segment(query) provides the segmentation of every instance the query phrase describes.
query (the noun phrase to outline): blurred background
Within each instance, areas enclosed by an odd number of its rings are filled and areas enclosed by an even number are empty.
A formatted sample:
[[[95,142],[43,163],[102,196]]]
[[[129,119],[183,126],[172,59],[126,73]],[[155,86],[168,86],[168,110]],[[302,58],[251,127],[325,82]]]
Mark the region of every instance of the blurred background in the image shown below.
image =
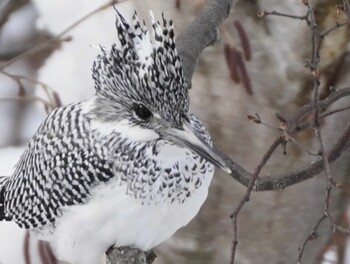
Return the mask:
[[[216,145],[242,166],[250,171],[254,169],[279,132],[275,129],[249,122],[247,115],[259,114],[263,121],[278,128],[279,122],[275,117],[276,112],[287,118],[312,98],[312,77],[305,65],[311,51],[311,32],[303,21],[271,16],[258,18],[256,13],[260,10],[274,10],[295,15],[305,15],[306,9],[300,0],[246,0],[238,2],[221,29],[221,42],[205,50],[200,58],[192,81],[191,100],[191,111],[204,121],[212,136]],[[78,20],[107,2],[100,0],[51,1],[39,0],[0,0],[0,175],[10,175],[28,140],[52,108],[92,97],[94,93],[91,71],[92,63],[99,51],[98,45],[109,47],[116,40],[115,15],[112,7],[106,8],[90,16],[64,35],[47,44],[46,48],[17,60],[12,59],[60,34]],[[239,215],[238,228],[239,241],[236,259],[237,264],[264,263],[281,264],[296,263],[299,249],[323,212],[326,183],[326,177],[322,174],[282,191],[254,193]],[[228,176],[217,171],[212,183],[207,201],[196,218],[172,238],[155,249],[158,257],[154,263],[161,264],[189,263],[195,264],[229,263],[233,232],[232,221],[229,216],[245,193],[245,188]],[[349,27],[342,27],[330,34],[324,42],[321,52],[320,74],[322,94],[327,95],[328,87],[340,88],[350,86]],[[173,18],[177,34],[181,33],[199,13],[204,4],[204,0],[126,0],[116,6],[128,19],[136,9],[141,17],[148,19],[148,10],[153,10],[158,17],[164,11],[166,18]],[[349,239],[344,235],[333,231],[329,223],[325,220],[319,229],[319,237],[307,244],[302,263],[350,263],[350,253],[346,249]],[[25,250],[25,232],[12,223],[0,222],[0,264],[28,264],[28,253],[31,264],[41,264],[39,243],[31,236],[29,240],[29,250]],[[318,151],[312,130],[307,130],[294,137],[296,144],[288,144],[286,156],[282,149],[278,149],[260,175],[274,175],[301,167],[313,159],[306,151]],[[332,190],[331,211],[338,224],[348,228],[349,220],[348,201],[349,197],[350,155],[349,151],[330,167],[333,177],[344,185],[343,190]],[[342,19],[342,13],[335,7],[343,1],[317,0],[315,4],[318,24],[326,30]],[[349,110],[323,120],[322,131],[326,148],[334,143],[349,119]],[[230,71],[225,55],[228,50],[241,55],[242,62],[238,77]],[[241,38],[244,31],[251,50],[251,57],[243,56],[248,44]],[[333,107],[349,106],[350,98],[344,98]]]

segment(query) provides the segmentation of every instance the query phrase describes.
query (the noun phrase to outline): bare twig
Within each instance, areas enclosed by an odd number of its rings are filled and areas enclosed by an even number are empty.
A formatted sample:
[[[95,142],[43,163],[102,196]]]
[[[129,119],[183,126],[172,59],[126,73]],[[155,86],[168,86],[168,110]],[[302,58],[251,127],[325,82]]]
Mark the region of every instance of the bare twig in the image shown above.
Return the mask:
[[[257,14],[258,17],[263,17],[271,15],[275,16],[279,16],[287,18],[302,20],[306,20],[307,16],[307,15],[302,16],[294,15],[283,13],[276,11],[271,11],[260,10]]]
[[[312,231],[307,237],[300,248],[299,247],[299,252],[297,260],[297,264],[301,264],[301,260],[305,249],[307,244],[311,241],[317,238],[318,236],[318,229],[321,224],[327,217],[325,214],[322,214],[322,215],[317,222],[314,227]]]
[[[22,81],[24,80],[34,84],[36,84],[43,89],[46,95],[49,100],[50,104],[55,105],[55,107],[61,106],[58,104],[56,104],[56,100],[54,96],[55,91],[48,85],[40,81],[27,76],[14,74],[11,74],[2,70],[0,70],[0,73],[10,78],[16,82],[17,82],[20,90],[20,92],[22,88],[24,90]],[[22,97],[25,93],[26,92],[22,92]]]
[[[234,238],[232,243],[231,260],[231,264],[233,264],[235,259],[235,255],[238,242],[238,236],[237,225],[238,215],[245,203],[249,201],[250,195],[254,188],[257,179],[262,169],[270,158],[273,153],[277,148],[284,141],[284,137],[278,137],[272,144],[268,150],[263,157],[261,161],[255,169],[255,170],[249,183],[247,187],[247,190],[244,196],[239,203],[232,214],[231,217],[233,220],[233,224]]]
[[[267,127],[276,131],[281,131],[281,129],[271,125],[262,120],[259,114],[257,113],[254,114],[256,115],[247,115],[247,119],[250,121],[254,122],[254,123],[263,125]]]
[[[339,28],[350,24],[350,20],[348,20],[338,23],[336,23],[335,26],[332,27],[328,29],[323,31],[321,34],[322,37],[324,37],[328,35],[332,32]]]
[[[350,110],[350,106],[346,106],[348,107],[343,107],[332,110],[329,111],[321,114],[320,117],[321,118],[323,118],[331,115],[337,113],[345,111]]]
[[[307,8],[307,12],[305,16],[297,16],[280,13],[276,11],[269,12],[263,11],[259,13],[260,16],[275,15],[296,19],[305,20],[312,34],[312,51],[311,58],[307,64],[313,77],[313,102],[308,107],[304,107],[290,120],[286,124],[286,128],[292,131],[294,128],[303,129],[312,126],[315,130],[317,142],[319,147],[319,152],[322,158],[317,161],[317,165],[322,167],[326,172],[326,188],[324,200],[324,209],[323,213],[315,225],[311,233],[307,237],[299,249],[299,253],[297,263],[301,263],[304,251],[307,244],[318,237],[318,228],[324,220],[328,218],[331,222],[334,228],[341,231],[343,229],[336,226],[329,211],[330,199],[333,183],[334,182],[330,171],[330,163],[332,156],[330,153],[325,150],[322,138],[320,122],[321,115],[320,114],[326,109],[322,107],[322,103],[319,98],[321,93],[319,92],[320,86],[319,67],[320,57],[320,51],[322,43],[325,37],[336,29],[349,24],[348,20],[341,23],[338,23],[333,27],[321,32],[316,22],[314,6],[313,8],[307,0],[302,1]],[[313,122],[299,125],[301,118],[305,115],[306,109],[311,106],[313,109]],[[349,147],[350,133],[350,125],[349,123],[345,131],[341,136],[339,142],[346,144],[346,148]],[[348,1],[344,1],[344,9],[349,8]],[[345,110],[342,109],[337,111],[328,112],[324,117],[330,114]],[[306,174],[299,174],[299,176],[305,176]],[[287,130],[283,131],[288,135]]]

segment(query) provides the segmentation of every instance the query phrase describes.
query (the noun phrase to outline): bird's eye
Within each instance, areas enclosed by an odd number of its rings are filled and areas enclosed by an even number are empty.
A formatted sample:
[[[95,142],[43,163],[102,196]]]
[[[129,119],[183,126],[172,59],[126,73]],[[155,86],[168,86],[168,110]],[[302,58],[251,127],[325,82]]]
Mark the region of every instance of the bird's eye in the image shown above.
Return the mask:
[[[137,116],[141,119],[146,120],[150,118],[152,114],[144,105],[140,104],[134,104],[134,110]]]

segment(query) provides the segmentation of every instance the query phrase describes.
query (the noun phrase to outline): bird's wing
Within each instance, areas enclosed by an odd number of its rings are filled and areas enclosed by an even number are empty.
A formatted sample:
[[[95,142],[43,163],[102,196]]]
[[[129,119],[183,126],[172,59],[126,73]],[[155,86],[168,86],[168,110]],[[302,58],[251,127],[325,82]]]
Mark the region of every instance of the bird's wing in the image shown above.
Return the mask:
[[[62,208],[86,202],[89,197],[90,191],[93,186],[112,177],[111,167],[106,160],[102,159],[89,129],[90,121],[82,111],[81,104],[73,104],[54,110],[45,120],[29,143],[17,166],[13,175],[6,184],[5,191],[5,214],[19,225],[26,228],[39,228],[54,221],[60,214]]]

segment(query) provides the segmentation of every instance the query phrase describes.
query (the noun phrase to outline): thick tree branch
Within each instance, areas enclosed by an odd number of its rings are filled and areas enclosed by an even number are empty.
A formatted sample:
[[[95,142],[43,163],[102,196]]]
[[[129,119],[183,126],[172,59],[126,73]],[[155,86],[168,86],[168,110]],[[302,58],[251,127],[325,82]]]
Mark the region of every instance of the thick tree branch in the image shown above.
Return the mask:
[[[208,0],[201,14],[195,18],[195,19],[182,34],[177,37],[177,49],[179,53],[184,70],[184,74],[187,81],[190,83],[199,56],[206,47],[215,43],[219,40],[219,36],[218,29],[221,24],[228,16],[232,6],[238,1],[236,0]]]

